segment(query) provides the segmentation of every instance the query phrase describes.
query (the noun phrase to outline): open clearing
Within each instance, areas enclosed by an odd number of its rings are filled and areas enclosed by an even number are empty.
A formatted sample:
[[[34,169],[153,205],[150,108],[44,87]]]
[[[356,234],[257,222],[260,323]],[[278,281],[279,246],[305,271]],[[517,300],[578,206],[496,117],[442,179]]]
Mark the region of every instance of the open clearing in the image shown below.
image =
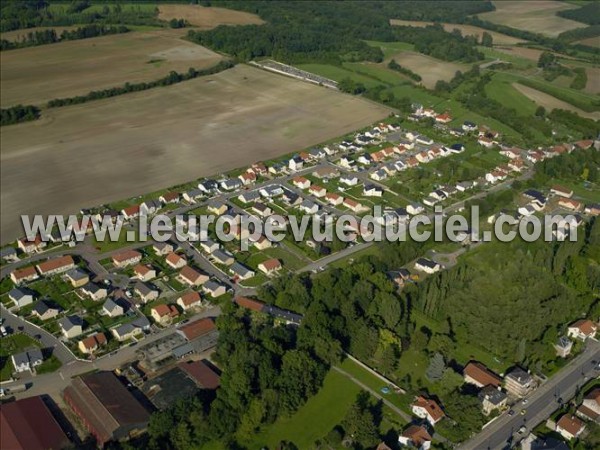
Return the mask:
[[[150,192],[205,176],[214,175],[261,160],[277,157],[341,135],[386,117],[390,111],[381,105],[321,87],[247,66],[241,65],[215,75],[199,78],[175,85],[83,104],[48,110],[40,120],[2,128],[2,144],[0,152],[1,241],[9,241],[23,234],[18,223],[19,214],[67,214],[92,206]]]
[[[551,0],[523,1],[519,0],[515,1],[503,1],[494,1],[495,11],[484,13],[477,15],[483,20],[545,35],[555,37],[561,33],[572,29],[585,27],[584,24],[557,16],[557,12],[564,10],[577,8],[579,6],[562,2]]]
[[[56,44],[0,52],[1,102],[2,107],[18,104],[42,104],[52,99],[86,94],[93,90],[98,90],[122,85],[128,82],[132,83],[155,80],[165,76],[171,71],[183,72],[192,67],[199,69],[211,67],[223,57],[203,47],[179,38],[180,30],[162,30],[160,31],[134,32],[87,39],[63,42]]]
[[[563,109],[575,112],[583,117],[600,120],[600,112],[586,112],[570,104],[538,90],[517,83],[513,83],[513,87],[530,99],[548,110],[557,109]]]
[[[437,81],[440,80],[448,81],[454,77],[455,73],[459,70],[463,72],[469,70],[470,66],[463,64],[439,60],[416,52],[402,52],[391,57],[399,64],[418,74],[422,77],[421,83],[428,88],[434,88]]]
[[[17,42],[23,40],[29,33],[33,33],[37,31],[43,31],[50,30],[54,29],[58,37],[65,30],[73,30],[78,28],[78,26],[69,26],[55,27],[49,26],[51,27],[38,27],[23,29],[16,30],[5,32],[0,34],[0,39],[6,40],[12,42]]]
[[[589,93],[596,94],[600,94],[600,68],[596,67],[594,68],[586,67],[587,78],[587,82],[586,86],[584,90]]]
[[[265,22],[256,15],[245,12],[216,7],[203,7],[199,5],[159,5],[159,19],[163,20],[180,19],[184,19],[194,26],[204,29],[209,29],[221,25],[244,25],[255,24],[259,25]]]
[[[476,36],[480,42],[483,32],[487,32],[492,36],[494,45],[513,45],[527,41],[510,36],[478,27],[470,25],[453,24],[449,23],[442,23],[443,27],[447,32],[451,32],[455,29],[459,29],[464,37],[472,35]],[[390,21],[391,25],[406,26],[419,27],[423,27],[434,24],[432,22],[412,21],[392,19]]]
[[[580,44],[587,45],[588,46],[600,48],[600,36],[595,36],[597,37],[592,37],[578,41],[575,43]]]

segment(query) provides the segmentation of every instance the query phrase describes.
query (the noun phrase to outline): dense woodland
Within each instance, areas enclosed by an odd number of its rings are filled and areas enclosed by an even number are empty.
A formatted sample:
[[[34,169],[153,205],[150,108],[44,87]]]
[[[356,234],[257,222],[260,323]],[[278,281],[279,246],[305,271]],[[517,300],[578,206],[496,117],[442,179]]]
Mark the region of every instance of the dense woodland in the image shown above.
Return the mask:
[[[596,1],[592,1],[576,9],[571,9],[557,12],[557,15],[572,20],[584,23],[591,25],[600,25],[600,3]]]
[[[22,106],[24,105],[18,105],[5,109],[0,109],[0,126],[15,124],[20,122],[24,122],[28,121],[35,120],[40,117],[40,111],[37,107],[30,105]]]

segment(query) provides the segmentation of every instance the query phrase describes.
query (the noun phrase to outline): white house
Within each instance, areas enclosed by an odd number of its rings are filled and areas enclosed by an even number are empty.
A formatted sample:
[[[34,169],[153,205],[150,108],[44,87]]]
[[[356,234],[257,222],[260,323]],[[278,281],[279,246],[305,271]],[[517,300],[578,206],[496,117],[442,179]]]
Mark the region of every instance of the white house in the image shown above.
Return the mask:
[[[445,414],[435,400],[429,399],[420,396],[415,399],[415,402],[411,405],[411,409],[414,415],[418,417],[426,420],[433,426],[443,418],[445,417]]]
[[[433,261],[426,258],[419,258],[415,264],[415,269],[430,274],[432,274],[441,270],[441,266],[437,263]]]
[[[568,327],[567,332],[567,336],[585,341],[586,339],[595,337],[599,326],[590,320],[586,319],[582,319],[575,322]]]

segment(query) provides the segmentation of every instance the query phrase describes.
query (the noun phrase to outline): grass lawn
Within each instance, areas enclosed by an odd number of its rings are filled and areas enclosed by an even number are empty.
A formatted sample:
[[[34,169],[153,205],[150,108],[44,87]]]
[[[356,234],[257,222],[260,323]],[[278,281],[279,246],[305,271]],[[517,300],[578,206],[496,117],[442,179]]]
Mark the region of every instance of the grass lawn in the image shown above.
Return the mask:
[[[368,88],[381,84],[381,82],[376,79],[360,74],[348,69],[332,65],[324,64],[299,64],[297,67],[312,73],[326,77],[338,82],[345,78],[349,78],[357,82],[363,83]]]
[[[252,437],[248,446],[251,450],[265,447],[274,448],[282,440],[292,441],[300,450],[310,448],[315,441],[323,437],[336,425],[342,421],[348,410],[355,400],[360,388],[345,376],[335,371],[330,371],[326,377],[323,386],[318,393],[314,396],[291,417],[278,419],[273,425]]]
[[[124,226],[119,235],[119,239],[113,242],[109,238],[108,232],[106,235],[104,241],[97,241],[94,236],[92,240],[92,244],[100,253],[104,253],[116,250],[123,247],[130,245],[137,242],[137,231],[131,230],[135,235],[135,239],[131,241],[127,241],[127,235],[130,230],[127,230]]]
[[[39,366],[36,369],[37,374],[41,374],[53,372],[59,369],[63,365],[60,361],[56,356],[52,355],[47,359]]]
[[[368,45],[375,47],[379,47],[382,49],[385,60],[396,54],[402,51],[414,51],[414,45],[409,43],[401,42],[388,42],[370,41],[366,41]]]
[[[537,108],[536,104],[518,91],[512,86],[513,78],[503,73],[495,73],[492,80],[485,88],[486,93],[490,98],[499,102],[507,107],[516,109],[522,114],[530,116],[534,114]]]

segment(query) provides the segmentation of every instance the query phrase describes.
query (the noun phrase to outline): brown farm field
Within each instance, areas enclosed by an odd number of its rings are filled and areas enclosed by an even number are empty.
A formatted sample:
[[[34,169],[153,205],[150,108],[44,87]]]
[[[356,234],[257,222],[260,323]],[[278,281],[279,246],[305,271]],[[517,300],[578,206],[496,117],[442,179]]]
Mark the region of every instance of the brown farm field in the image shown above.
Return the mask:
[[[558,99],[550,95],[530,87],[522,85],[518,83],[513,83],[512,86],[532,101],[542,106],[548,110],[557,109],[562,109],[571,111],[576,113],[583,117],[590,118],[596,120],[600,120],[600,112],[586,112],[568,103]]]
[[[510,36],[471,25],[444,23],[443,26],[447,32],[451,32],[455,29],[459,29],[463,36],[476,36],[480,41],[483,32],[487,32],[492,36],[494,45],[513,45],[527,41]],[[391,25],[405,26],[420,27],[424,27],[432,24],[432,22],[412,21],[392,19],[390,21]]]
[[[255,24],[259,25],[265,22],[256,15],[245,12],[216,7],[205,7],[198,5],[164,5],[159,5],[159,19],[167,21],[173,19],[184,19],[194,26],[204,29],[209,29],[221,25],[244,25]]]
[[[587,83],[584,91],[593,94],[600,94],[600,68],[596,67],[592,68],[586,68],[587,78]]]
[[[209,67],[217,63],[223,57],[203,47],[184,40],[178,37],[183,33],[179,30],[159,30],[161,31],[134,32],[80,40],[62,42],[57,44],[25,48],[0,52],[1,106],[5,107],[17,104],[42,104],[52,99],[86,94],[91,91],[123,85],[127,82],[137,82],[150,81],[166,76],[171,71],[183,72],[192,67],[199,69]]]
[[[422,79],[421,83],[428,88],[434,88],[437,81],[440,80],[448,81],[453,78],[458,70],[464,72],[470,69],[470,65],[444,61],[411,51],[404,51],[392,56],[391,59],[395,59],[397,63],[420,75]]]
[[[2,145],[0,149],[0,179],[1,233],[3,243],[23,234],[18,221],[19,214],[63,214],[76,212],[82,208],[148,193],[205,176],[214,175],[261,160],[273,158],[331,139],[386,117],[390,112],[387,108],[369,101],[244,65],[214,75],[200,78],[175,85],[83,104],[48,110],[40,120],[2,128]]]
[[[492,2],[497,10],[480,14],[480,18],[491,22],[529,31],[553,37],[557,36],[562,32],[577,28],[581,28],[585,26],[584,24],[557,16],[556,13],[563,10],[577,8],[578,6],[564,2],[552,0],[538,0],[534,1],[520,0],[504,0]]]
[[[600,36],[595,36],[597,37],[592,37],[575,42],[578,44],[588,45],[587,46],[600,48]]]

